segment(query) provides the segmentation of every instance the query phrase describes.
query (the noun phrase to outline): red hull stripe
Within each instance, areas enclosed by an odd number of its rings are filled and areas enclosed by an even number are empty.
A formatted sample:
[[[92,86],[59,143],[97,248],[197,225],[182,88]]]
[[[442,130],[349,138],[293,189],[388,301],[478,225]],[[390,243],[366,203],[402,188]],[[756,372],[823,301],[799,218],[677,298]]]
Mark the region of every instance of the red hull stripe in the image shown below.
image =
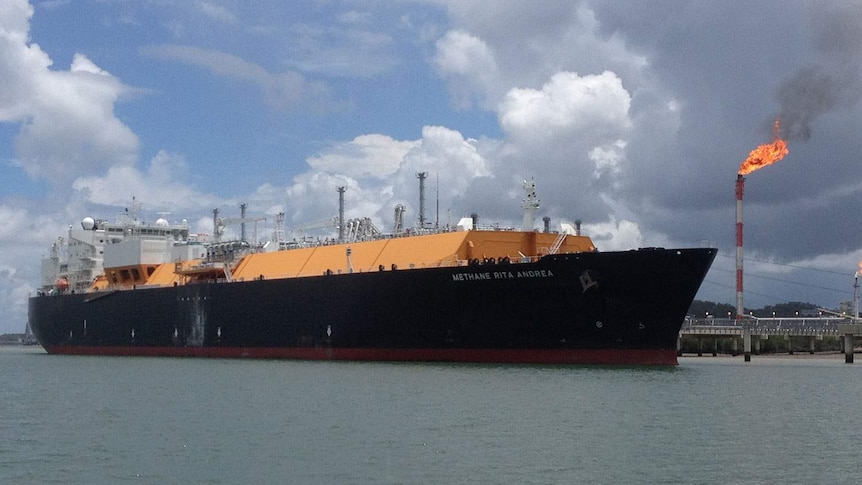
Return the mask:
[[[387,349],[361,348],[287,348],[265,347],[162,347],[108,346],[78,346],[54,345],[45,348],[50,354],[84,355],[190,357],[319,360],[370,361],[421,361],[483,363],[587,364],[610,365],[678,365],[677,356],[675,349],[602,349],[598,350],[582,349]]]

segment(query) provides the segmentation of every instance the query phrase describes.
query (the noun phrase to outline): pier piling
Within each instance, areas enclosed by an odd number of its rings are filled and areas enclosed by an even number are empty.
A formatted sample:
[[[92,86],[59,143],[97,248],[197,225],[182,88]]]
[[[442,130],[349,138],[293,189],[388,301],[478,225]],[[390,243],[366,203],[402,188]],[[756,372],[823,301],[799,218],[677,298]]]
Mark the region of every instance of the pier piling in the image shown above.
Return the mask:
[[[838,324],[838,333],[844,337],[841,340],[843,344],[845,357],[845,363],[854,363],[854,346],[855,344],[854,339],[856,335],[862,335],[862,324],[856,323],[851,324]]]

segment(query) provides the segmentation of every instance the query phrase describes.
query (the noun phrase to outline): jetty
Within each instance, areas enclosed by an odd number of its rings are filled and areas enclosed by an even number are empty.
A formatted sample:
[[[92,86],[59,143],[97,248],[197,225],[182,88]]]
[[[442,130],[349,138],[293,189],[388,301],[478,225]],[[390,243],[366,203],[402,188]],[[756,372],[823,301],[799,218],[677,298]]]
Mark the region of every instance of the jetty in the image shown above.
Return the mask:
[[[814,354],[816,341],[829,337],[838,338],[845,356],[845,362],[853,364],[854,348],[856,338],[862,336],[862,324],[849,317],[828,316],[824,317],[781,317],[761,318],[749,316],[741,320],[730,318],[687,318],[681,328],[677,344],[677,353],[681,354],[681,341],[685,337],[698,339],[698,356],[702,355],[704,341],[712,343],[712,354],[717,355],[718,340],[731,338],[733,355],[738,355],[740,341],[742,341],[746,361],[750,360],[751,353],[760,354],[762,341],[772,338],[786,339],[788,343],[787,347],[790,354],[794,353],[792,341],[804,340],[803,348],[807,347],[809,353]]]

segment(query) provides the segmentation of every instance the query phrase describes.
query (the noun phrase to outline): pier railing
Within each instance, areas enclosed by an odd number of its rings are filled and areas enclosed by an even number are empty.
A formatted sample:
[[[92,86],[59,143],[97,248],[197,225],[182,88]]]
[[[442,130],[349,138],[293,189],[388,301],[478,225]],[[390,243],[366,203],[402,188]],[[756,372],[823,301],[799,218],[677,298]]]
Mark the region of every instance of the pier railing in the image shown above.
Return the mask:
[[[785,317],[755,318],[749,317],[741,321],[728,318],[687,318],[684,322],[680,331],[680,336],[741,336],[746,327],[750,329],[753,335],[777,335],[800,336],[839,335],[838,325],[850,323],[848,318],[832,317],[801,317],[789,318]]]

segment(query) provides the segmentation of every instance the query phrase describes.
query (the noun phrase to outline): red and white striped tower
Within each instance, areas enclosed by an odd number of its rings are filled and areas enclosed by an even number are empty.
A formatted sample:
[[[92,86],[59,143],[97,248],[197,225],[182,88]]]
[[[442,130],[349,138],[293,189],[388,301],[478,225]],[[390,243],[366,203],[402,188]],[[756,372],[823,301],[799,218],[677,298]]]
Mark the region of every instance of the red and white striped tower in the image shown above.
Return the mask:
[[[737,324],[743,324],[744,307],[743,300],[743,226],[742,205],[744,189],[744,175],[738,174],[736,186],[737,215],[736,220],[736,287],[737,311],[736,318]],[[744,325],[743,332],[744,361],[749,362],[751,358],[751,334],[749,325]]]
[[[744,189],[744,176],[739,174],[737,178],[736,187],[736,201],[737,205],[736,218],[736,282],[737,324],[741,320],[744,313],[743,298],[743,205],[742,205]]]
[[[743,231],[742,204],[744,188],[744,176],[765,166],[770,165],[780,160],[789,152],[786,145],[786,141],[780,138],[780,120],[776,119],[773,128],[773,142],[761,145],[751,151],[749,155],[742,163],[738,172],[736,188],[737,212],[736,232],[737,246],[736,277],[737,303],[737,324],[743,324],[743,336],[745,351],[745,362],[750,361],[751,339],[750,327],[743,319],[744,312],[743,299]]]

